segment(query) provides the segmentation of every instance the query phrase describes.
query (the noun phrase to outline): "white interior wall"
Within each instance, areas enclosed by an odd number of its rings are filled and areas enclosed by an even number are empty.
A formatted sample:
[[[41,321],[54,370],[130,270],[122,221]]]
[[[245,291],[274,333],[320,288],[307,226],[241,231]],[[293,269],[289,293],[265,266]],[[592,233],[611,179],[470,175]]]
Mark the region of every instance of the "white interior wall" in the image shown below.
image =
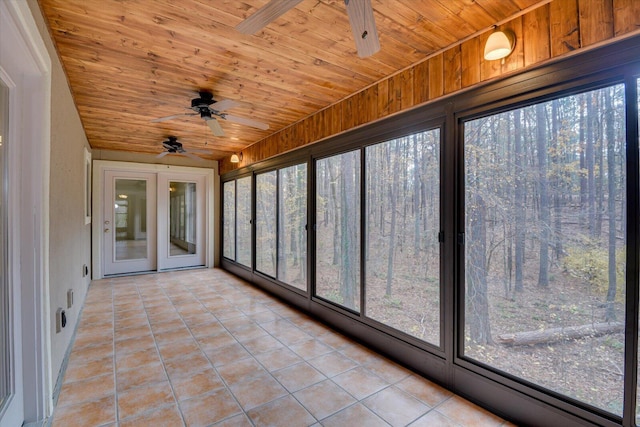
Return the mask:
[[[49,289],[50,305],[49,316],[50,320],[51,372],[54,386],[74,331],[90,280],[90,274],[83,277],[83,265],[90,266],[91,232],[90,224],[85,224],[84,209],[84,148],[90,148],[63,69],[43,16],[36,0],[28,0],[28,4],[51,59],[51,98],[49,215]],[[67,314],[67,325],[60,333],[56,333],[55,315],[58,307],[63,307]],[[71,309],[67,309],[67,292],[73,288],[75,301]]]

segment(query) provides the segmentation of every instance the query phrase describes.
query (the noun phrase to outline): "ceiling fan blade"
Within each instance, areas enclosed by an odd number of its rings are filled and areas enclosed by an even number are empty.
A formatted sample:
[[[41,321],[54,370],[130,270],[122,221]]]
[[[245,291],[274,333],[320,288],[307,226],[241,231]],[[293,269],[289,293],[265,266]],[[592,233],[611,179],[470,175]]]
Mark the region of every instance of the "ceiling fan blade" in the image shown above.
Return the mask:
[[[156,158],[161,158],[171,153],[169,151],[165,151],[156,156]]]
[[[212,153],[208,150],[200,149],[194,149],[190,148],[189,151],[191,153],[205,154],[209,154]]]
[[[174,119],[179,118],[185,116],[190,116],[197,115],[197,113],[183,113],[181,114],[177,114],[151,120],[152,123],[156,123]]]
[[[179,153],[181,154],[192,159],[200,161],[204,161],[205,160],[191,153],[186,151],[183,151]]]
[[[208,107],[219,112],[221,112],[241,105],[239,102],[232,100],[226,99],[214,103]]]
[[[380,50],[379,39],[375,22],[371,0],[345,0],[346,7],[354,39],[359,56],[363,58],[373,55]]]
[[[238,31],[244,34],[253,34],[255,33],[301,2],[303,0],[272,0],[235,27]]]
[[[224,130],[222,128],[220,124],[215,118],[211,117],[206,117],[205,120],[210,128],[214,135],[214,136],[221,137],[225,136]]]
[[[245,118],[231,115],[225,114],[220,117],[231,122],[249,126],[260,129],[265,130],[269,129],[269,125],[267,124],[250,119]]]

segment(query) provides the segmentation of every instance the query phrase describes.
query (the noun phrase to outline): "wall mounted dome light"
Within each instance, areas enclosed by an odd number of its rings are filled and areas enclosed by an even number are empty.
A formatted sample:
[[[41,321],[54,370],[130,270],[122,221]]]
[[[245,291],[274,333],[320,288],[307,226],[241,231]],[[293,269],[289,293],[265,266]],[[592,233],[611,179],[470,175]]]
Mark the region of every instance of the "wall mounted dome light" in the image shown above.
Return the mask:
[[[484,58],[487,60],[496,60],[505,58],[511,54],[515,46],[515,34],[509,30],[502,31],[498,30],[492,33],[487,40],[484,51]]]
[[[239,163],[242,159],[242,153],[241,151],[239,155],[235,153],[231,155],[230,162],[233,163]]]

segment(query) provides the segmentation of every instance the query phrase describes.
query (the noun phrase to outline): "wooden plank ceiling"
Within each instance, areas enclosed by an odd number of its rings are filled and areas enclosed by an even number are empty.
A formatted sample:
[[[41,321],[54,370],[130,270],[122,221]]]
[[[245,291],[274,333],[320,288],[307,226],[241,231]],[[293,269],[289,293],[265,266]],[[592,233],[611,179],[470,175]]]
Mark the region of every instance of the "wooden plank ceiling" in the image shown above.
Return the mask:
[[[268,0],[39,0],[64,67],[89,141],[93,148],[148,153],[162,153],[162,142],[170,135],[176,135],[186,149],[205,150],[201,157],[217,160],[236,152],[398,71],[423,60],[431,54],[492,26],[544,1],[536,0],[372,0],[381,47],[379,52],[367,58],[358,58],[343,0],[305,0],[254,35],[242,35],[234,27],[265,4]],[[262,130],[222,121],[225,137],[214,137],[206,123],[198,117],[187,117],[156,123],[152,119],[186,112],[199,90],[212,91],[216,100],[229,99],[242,103],[227,113],[267,123],[270,129]]]

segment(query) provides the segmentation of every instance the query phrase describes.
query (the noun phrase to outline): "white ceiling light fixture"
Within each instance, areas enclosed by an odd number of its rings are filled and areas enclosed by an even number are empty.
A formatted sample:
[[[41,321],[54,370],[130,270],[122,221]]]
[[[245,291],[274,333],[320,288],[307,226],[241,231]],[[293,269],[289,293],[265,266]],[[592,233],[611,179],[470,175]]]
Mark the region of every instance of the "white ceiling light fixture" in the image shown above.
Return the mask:
[[[487,60],[496,60],[503,59],[510,55],[514,49],[515,45],[515,34],[509,30],[497,30],[490,35],[486,42],[484,52],[484,58]]]

